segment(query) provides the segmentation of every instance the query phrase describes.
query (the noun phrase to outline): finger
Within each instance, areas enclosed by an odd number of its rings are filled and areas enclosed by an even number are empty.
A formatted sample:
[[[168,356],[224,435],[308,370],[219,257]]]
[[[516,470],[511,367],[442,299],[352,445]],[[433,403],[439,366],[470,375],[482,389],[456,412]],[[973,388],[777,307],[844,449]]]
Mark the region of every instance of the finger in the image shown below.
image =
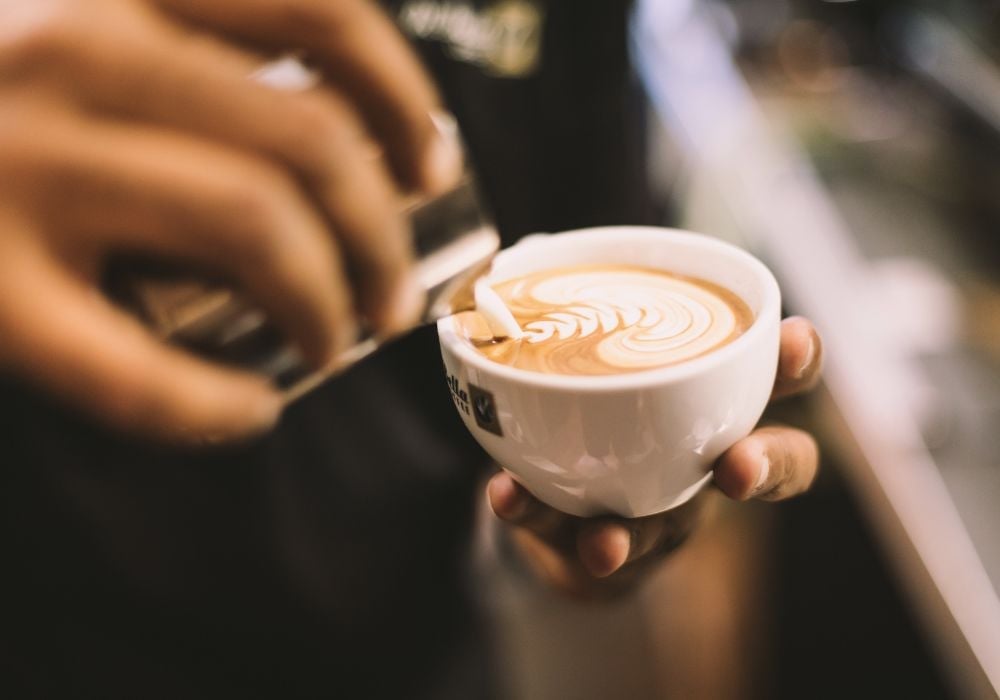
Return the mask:
[[[647,529],[644,525],[635,524],[631,529],[622,521],[614,519],[605,519],[582,524],[577,537],[577,554],[585,569],[594,577],[604,578],[618,571],[633,555],[640,556],[637,545],[640,535],[638,531]]]
[[[303,50],[320,65],[328,78],[348,92],[352,100],[360,104],[366,120],[384,144],[398,176],[406,185],[434,192],[448,188],[457,180],[461,169],[461,154],[453,140],[442,137],[429,115],[440,113],[440,100],[428,77],[398,31],[374,4],[365,0],[294,0],[278,3],[267,0],[217,0],[209,4],[198,0],[157,0],[159,5],[187,20],[228,36],[283,50]]]
[[[497,517],[509,524],[529,531],[553,545],[561,546],[566,544],[565,540],[575,519],[548,506],[537,499],[507,473],[502,471],[491,478],[487,486],[487,491],[490,505]]]
[[[817,442],[805,431],[787,427],[775,426],[759,429],[730,448],[716,463],[714,474],[715,484],[729,497],[739,501],[754,498],[770,501],[783,500],[804,492],[810,487],[818,471],[819,453]]]
[[[792,317],[782,321],[779,362],[775,385],[772,398],[781,398],[807,391],[815,386],[820,378],[822,363],[822,342],[816,330],[808,320],[800,317]]]
[[[101,45],[81,55],[74,68],[72,86],[81,101],[102,112],[173,127],[258,154],[301,179],[336,232],[360,289],[359,308],[376,330],[391,333],[412,326],[422,308],[422,293],[409,273],[413,248],[407,224],[401,213],[402,206],[390,176],[356,112],[332,91],[323,88],[304,93],[282,92],[247,79],[256,64],[255,58],[211,38],[194,38],[164,26]]]
[[[351,299],[340,255],[321,217],[286,175],[262,162],[205,142],[143,128],[90,122],[49,123],[21,170],[25,196],[36,197],[37,215],[62,234],[61,244],[67,249],[78,249],[82,240],[95,241],[107,248],[162,255],[189,260],[227,275],[247,291],[300,346],[313,364],[324,366],[356,339]],[[58,199],[60,207],[47,206]]]
[[[223,441],[267,431],[277,420],[281,406],[280,396],[261,379],[205,364],[154,341],[137,323],[109,305],[104,298],[59,267],[38,246],[6,246],[4,250],[4,274],[0,276],[0,327],[6,330],[1,358],[5,367],[32,380],[53,393],[121,429],[179,442]]]
[[[707,502],[708,492],[702,492],[684,504],[662,513],[636,519],[606,518],[584,521],[579,530],[577,541],[578,556],[585,567],[593,576],[603,578],[615,573],[626,566],[643,562],[656,562],[665,554],[673,551],[683,543],[694,528]]]

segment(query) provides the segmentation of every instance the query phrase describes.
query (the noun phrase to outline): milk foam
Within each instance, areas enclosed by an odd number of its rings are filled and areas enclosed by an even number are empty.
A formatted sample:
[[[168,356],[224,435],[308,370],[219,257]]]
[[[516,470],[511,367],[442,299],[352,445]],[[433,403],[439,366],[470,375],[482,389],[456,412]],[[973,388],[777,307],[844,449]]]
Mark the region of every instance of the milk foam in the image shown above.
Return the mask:
[[[555,309],[540,319],[524,325],[525,339],[530,343],[543,343],[553,339],[586,338],[599,334],[606,335],[597,347],[597,354],[606,363],[623,368],[653,366],[689,359],[705,352],[729,337],[736,328],[736,318],[732,309],[721,299],[707,290],[683,279],[646,273],[628,272],[589,271],[582,273],[561,275],[541,281],[528,290],[528,298],[541,306]]]
[[[495,289],[524,331],[522,341],[479,348],[494,360],[520,367],[553,373],[594,374],[635,371],[691,360],[729,342],[744,331],[752,321],[752,313],[735,295],[711,283],[644,268],[617,266],[593,266],[546,271],[496,285]]]

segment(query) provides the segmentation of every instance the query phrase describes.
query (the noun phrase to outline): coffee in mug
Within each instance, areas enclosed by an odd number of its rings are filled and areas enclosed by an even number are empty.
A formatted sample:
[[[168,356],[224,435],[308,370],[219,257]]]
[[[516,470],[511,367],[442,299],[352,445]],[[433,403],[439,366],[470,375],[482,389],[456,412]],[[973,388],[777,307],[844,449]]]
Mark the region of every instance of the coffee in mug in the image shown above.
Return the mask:
[[[520,339],[493,338],[480,321],[469,314],[462,319],[467,337],[482,354],[494,361],[521,369],[554,374],[575,375],[607,375],[641,371],[685,362],[705,355],[734,341],[750,327],[755,317],[747,304],[731,291],[706,280],[652,268],[624,265],[586,265],[535,272],[503,282],[493,287],[524,333]]]

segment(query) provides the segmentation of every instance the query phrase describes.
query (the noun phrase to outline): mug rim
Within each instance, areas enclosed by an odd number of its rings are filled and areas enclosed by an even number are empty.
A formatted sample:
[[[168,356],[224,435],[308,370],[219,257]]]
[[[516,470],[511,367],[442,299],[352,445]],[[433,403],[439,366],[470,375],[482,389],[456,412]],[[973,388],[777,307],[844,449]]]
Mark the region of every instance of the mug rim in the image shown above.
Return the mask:
[[[676,228],[626,225],[586,228],[548,234],[540,242],[554,237],[576,239],[596,239],[614,231],[616,236],[632,236],[632,240],[648,240],[671,245],[692,243],[735,258],[756,276],[761,285],[761,302],[752,324],[743,334],[724,346],[698,357],[675,364],[619,374],[601,375],[583,375],[551,374],[509,366],[490,359],[476,350],[458,331],[452,315],[437,321],[439,341],[463,362],[479,371],[520,384],[544,388],[580,391],[602,391],[631,389],[671,383],[691,378],[709,371],[743,353],[765,334],[768,319],[780,318],[781,302],[779,286],[772,272],[752,254],[730,243],[707,235]],[[527,241],[527,237],[508,251]]]

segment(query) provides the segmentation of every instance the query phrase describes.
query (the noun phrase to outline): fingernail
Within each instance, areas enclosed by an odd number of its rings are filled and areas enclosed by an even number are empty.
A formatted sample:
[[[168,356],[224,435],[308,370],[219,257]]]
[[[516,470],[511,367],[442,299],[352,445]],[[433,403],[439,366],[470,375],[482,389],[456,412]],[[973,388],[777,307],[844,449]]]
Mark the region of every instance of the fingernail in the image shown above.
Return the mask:
[[[797,370],[795,374],[795,379],[802,379],[810,368],[815,360],[816,348],[816,340],[814,334],[810,331],[806,355],[802,364]]]
[[[424,186],[431,193],[443,192],[454,186],[460,178],[464,165],[463,151],[460,143],[458,125],[453,115],[444,111],[435,111],[429,114],[437,135],[432,141],[425,156],[423,171]]]
[[[507,477],[493,479],[489,485],[490,495],[490,505],[496,515],[505,520],[516,520],[524,514],[528,501],[512,479]]]
[[[622,567],[627,562],[633,546],[633,534],[629,529],[622,527],[618,527],[613,531],[615,535],[614,539],[617,540],[620,550],[619,556],[609,561],[609,568],[612,570],[608,573],[613,573]]]
[[[592,576],[596,578],[605,578],[616,572],[627,562],[632,542],[632,536],[626,528],[619,526],[615,526],[605,533],[605,546],[604,551],[594,550],[589,551],[586,557],[581,557],[583,563]]]
[[[767,455],[763,455],[760,462],[758,475],[750,495],[755,495],[762,491],[768,480],[770,469],[770,463]]]
[[[397,286],[389,305],[384,324],[383,330],[388,333],[400,333],[418,325],[423,315],[426,304],[426,292],[414,275],[408,274]]]

